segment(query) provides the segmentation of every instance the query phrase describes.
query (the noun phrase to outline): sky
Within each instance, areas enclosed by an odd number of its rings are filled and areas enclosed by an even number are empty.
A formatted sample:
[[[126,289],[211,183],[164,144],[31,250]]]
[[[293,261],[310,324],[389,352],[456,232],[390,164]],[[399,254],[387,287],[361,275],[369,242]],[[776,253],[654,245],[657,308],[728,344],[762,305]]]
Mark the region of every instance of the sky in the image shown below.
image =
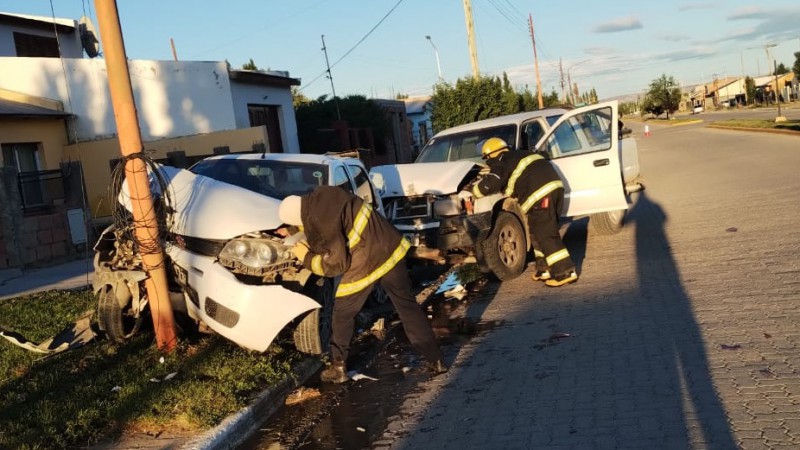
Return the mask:
[[[472,74],[462,0],[123,0],[117,2],[128,58],[136,59],[172,60],[170,37],[174,40],[179,60],[228,61],[238,69],[251,58],[259,68],[284,71],[301,80],[301,92],[311,98],[332,94],[331,81],[327,78],[321,35],[325,41],[335,91],[338,96],[358,94],[373,98],[429,95],[438,79],[437,53],[445,82],[452,83]],[[710,83],[716,77],[768,74],[768,56],[791,68],[800,49],[800,4],[797,0],[651,1],[633,0],[556,2],[551,0],[471,0],[480,74],[501,76],[505,72],[514,86],[535,88],[534,54],[528,27],[528,16],[533,18],[542,90],[561,92],[561,72],[584,92],[594,88],[601,99],[645,92],[650,82],[664,74],[684,85]],[[0,0],[0,11],[75,19],[88,15],[98,28],[93,0]]]

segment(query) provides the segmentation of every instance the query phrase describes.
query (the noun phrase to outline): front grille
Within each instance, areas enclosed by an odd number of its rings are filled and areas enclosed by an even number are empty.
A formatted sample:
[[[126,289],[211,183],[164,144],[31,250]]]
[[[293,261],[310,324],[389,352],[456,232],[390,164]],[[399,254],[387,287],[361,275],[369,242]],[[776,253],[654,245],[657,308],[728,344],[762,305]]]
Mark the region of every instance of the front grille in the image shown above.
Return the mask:
[[[221,251],[227,241],[222,241],[205,239],[187,236],[180,236],[176,235],[173,242],[182,240],[185,244],[185,248],[176,242],[176,245],[183,248],[188,251],[205,256],[216,257]]]
[[[236,312],[218,303],[209,297],[206,297],[205,302],[205,314],[224,326],[231,328],[235,326],[238,322],[240,315]]]
[[[431,206],[432,204],[427,196],[417,196],[419,197],[414,197],[398,199],[394,204],[393,219],[426,218],[431,216]]]

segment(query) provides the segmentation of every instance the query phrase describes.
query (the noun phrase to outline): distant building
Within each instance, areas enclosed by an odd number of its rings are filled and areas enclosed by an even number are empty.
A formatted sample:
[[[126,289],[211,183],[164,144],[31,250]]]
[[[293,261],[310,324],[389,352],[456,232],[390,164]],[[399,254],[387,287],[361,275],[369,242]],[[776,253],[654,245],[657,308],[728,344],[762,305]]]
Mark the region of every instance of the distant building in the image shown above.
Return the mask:
[[[411,127],[415,155],[423,147],[433,135],[433,131],[431,119],[431,113],[432,109],[431,96],[421,96],[404,99],[406,111]]]

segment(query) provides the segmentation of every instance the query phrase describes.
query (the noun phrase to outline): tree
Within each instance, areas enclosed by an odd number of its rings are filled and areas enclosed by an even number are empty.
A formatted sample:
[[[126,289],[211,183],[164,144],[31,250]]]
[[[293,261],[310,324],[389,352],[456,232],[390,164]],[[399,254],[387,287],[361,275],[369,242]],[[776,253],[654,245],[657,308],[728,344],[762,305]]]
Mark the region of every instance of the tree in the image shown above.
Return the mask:
[[[469,123],[488,118],[538,109],[538,102],[537,95],[526,86],[517,90],[512,86],[505,72],[502,77],[482,76],[478,78],[469,77],[458,79],[454,86],[447,83],[437,83],[434,87],[434,93],[431,100],[433,105],[431,115],[432,127],[435,132],[458,125]],[[553,106],[559,103],[558,94],[554,92],[543,96],[543,102],[545,107]]]
[[[793,67],[793,71],[795,75],[796,78],[800,78],[800,52],[795,52],[794,55],[796,59],[795,60]]]
[[[745,79],[745,89],[748,103],[755,103],[757,91],[754,79],[748,76]]]
[[[242,70],[250,70],[254,71],[259,70],[251,57],[248,62],[242,65]]]
[[[643,103],[643,110],[652,114],[658,117],[662,113],[666,112],[667,118],[678,109],[681,99],[681,91],[679,86],[672,76],[667,77],[665,73],[662,76],[652,81],[648,92]]]
[[[338,136],[332,130],[331,124],[337,120],[336,103],[333,99],[324,95],[314,100],[296,105],[295,112],[298,130],[298,139],[303,153],[320,153],[341,150],[342,146]],[[337,96],[339,108],[342,117],[347,123],[350,128],[358,128],[371,130],[375,146],[372,150],[379,154],[385,152],[386,147],[385,142],[389,127],[386,114],[381,106],[361,95],[351,95],[343,98]]]
[[[789,72],[789,70],[783,63],[779,63],[776,69],[773,73],[773,75],[781,75],[785,74]]]
[[[305,105],[311,103],[311,100],[303,94],[297,86],[292,86],[291,91],[293,103],[294,108],[297,110],[298,106]]]

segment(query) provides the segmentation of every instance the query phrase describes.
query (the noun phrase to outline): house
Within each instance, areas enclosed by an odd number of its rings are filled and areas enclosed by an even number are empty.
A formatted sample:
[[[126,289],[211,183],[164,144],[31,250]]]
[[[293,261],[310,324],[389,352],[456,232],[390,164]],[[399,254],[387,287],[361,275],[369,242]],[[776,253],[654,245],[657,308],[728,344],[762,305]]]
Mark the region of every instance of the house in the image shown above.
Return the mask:
[[[417,154],[433,135],[433,131],[431,119],[431,113],[432,109],[431,96],[420,96],[418,97],[411,97],[403,100],[405,104],[406,112],[411,126],[414,145],[414,153]]]
[[[795,73],[791,72],[780,75],[767,75],[754,78],[756,90],[756,100],[759,102],[775,103],[775,92],[779,93],[781,102],[786,102],[798,98],[794,88]]]
[[[0,167],[6,167],[4,176],[31,177],[35,174],[54,177],[66,167],[77,167],[85,184],[80,186],[80,210],[87,222],[100,222],[110,217],[112,200],[107,197],[112,171],[121,157],[105,62],[99,58],[91,25],[83,18],[79,21],[27,15],[0,13]],[[291,89],[301,82],[284,71],[255,71],[231,69],[225,61],[177,61],[129,60],[128,64],[145,153],[152,159],[181,166],[216,153],[258,151],[300,153]],[[27,222],[31,227],[37,221],[28,218],[45,212],[59,218],[43,221],[67,224],[64,199],[36,196],[37,187],[68,183],[65,179],[47,182],[38,179],[29,183],[28,191],[0,194],[13,196],[21,203],[18,207],[24,218],[4,221],[4,227]],[[46,258],[30,258],[29,249],[17,249],[18,256],[7,264],[43,262]],[[2,257],[4,244],[0,242],[0,261]]]

